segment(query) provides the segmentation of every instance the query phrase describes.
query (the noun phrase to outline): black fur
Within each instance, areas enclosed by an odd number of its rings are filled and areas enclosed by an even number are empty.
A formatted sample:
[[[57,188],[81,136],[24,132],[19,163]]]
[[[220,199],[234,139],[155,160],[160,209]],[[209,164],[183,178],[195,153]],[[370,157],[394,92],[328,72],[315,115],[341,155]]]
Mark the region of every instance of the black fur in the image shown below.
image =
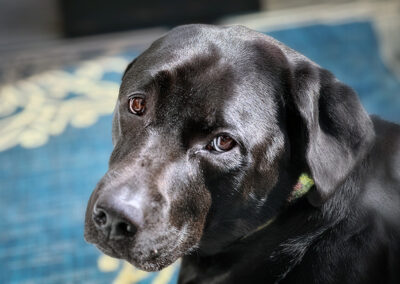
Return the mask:
[[[367,115],[352,89],[340,82],[328,71],[274,39],[239,26],[225,27],[190,25],[176,28],[160,39],[128,66],[124,74],[113,122],[113,140],[115,147],[110,159],[109,170],[95,189],[88,204],[85,227],[85,238],[96,245],[107,254],[127,260],[139,268],[151,271],[161,269],[183,256],[179,283],[400,283],[400,126]],[[130,218],[136,227],[135,235],[112,239],[93,224],[93,211],[99,200],[112,199],[113,209]],[[314,177],[315,185],[306,196],[292,202],[286,201],[303,171]],[[221,132],[230,136],[238,143],[231,151],[217,153],[209,150],[206,145]],[[146,113],[137,117],[128,111],[128,98],[139,95],[146,100]],[[255,229],[273,218],[273,223],[261,230]]]

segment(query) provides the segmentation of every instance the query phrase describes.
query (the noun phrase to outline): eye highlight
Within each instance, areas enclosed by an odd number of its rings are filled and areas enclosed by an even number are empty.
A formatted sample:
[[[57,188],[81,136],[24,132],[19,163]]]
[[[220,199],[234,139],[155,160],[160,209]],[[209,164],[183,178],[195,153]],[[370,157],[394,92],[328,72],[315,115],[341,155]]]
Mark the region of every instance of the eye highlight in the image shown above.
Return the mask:
[[[145,112],[146,102],[144,98],[138,97],[133,97],[129,99],[129,104],[128,102],[129,107],[129,111],[133,114],[141,116],[139,115],[141,115]]]
[[[225,152],[230,150],[237,144],[235,140],[229,136],[225,134],[223,134],[215,137],[206,147],[207,150],[212,151],[221,152]]]

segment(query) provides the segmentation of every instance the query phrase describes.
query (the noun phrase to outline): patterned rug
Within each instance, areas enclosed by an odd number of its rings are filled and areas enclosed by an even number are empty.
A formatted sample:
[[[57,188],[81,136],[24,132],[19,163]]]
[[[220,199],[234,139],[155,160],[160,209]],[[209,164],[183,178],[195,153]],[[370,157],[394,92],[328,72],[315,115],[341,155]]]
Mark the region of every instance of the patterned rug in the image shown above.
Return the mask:
[[[179,262],[158,273],[147,273],[137,270],[125,262],[105,256],[83,240],[83,221],[87,200],[97,181],[107,169],[107,160],[112,149],[111,138],[111,116],[124,67],[141,51],[128,49],[117,56],[98,58],[61,69],[41,73],[20,81],[0,87],[0,207],[3,211],[0,220],[0,283],[176,283],[179,267]],[[327,24],[312,24],[300,27],[276,30],[270,34],[333,72],[341,80],[353,87],[359,94],[362,102],[368,111],[390,120],[400,122],[400,81],[383,62],[380,50],[379,36],[369,19],[361,21]]]

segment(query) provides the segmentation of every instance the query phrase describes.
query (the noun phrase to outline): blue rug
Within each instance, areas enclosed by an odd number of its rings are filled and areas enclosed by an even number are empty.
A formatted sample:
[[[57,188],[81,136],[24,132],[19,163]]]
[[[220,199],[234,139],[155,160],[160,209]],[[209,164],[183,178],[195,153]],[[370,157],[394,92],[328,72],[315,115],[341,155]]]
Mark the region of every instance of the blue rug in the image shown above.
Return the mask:
[[[92,246],[83,241],[83,221],[87,200],[97,181],[106,172],[108,158],[112,149],[111,138],[111,115],[118,90],[121,75],[125,67],[140,51],[129,50],[118,56],[99,58],[60,70],[46,72],[16,83],[0,87],[0,207],[3,211],[0,220],[0,283],[176,283],[179,267],[179,262],[159,273],[144,273],[121,261],[104,256]],[[356,89],[368,112],[377,114],[389,120],[400,122],[400,81],[384,64],[380,55],[378,37],[369,21],[332,25],[317,25],[276,31],[269,34],[312,59],[320,65],[330,70],[341,80]]]

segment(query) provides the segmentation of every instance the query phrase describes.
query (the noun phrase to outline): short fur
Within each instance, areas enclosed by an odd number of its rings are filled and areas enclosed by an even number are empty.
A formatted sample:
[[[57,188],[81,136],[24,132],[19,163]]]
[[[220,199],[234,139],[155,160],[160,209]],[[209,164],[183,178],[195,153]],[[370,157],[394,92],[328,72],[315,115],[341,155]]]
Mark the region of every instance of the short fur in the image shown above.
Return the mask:
[[[109,170],[96,187],[88,203],[85,227],[85,238],[109,255],[125,259],[141,269],[152,271],[161,269],[183,256],[179,283],[400,283],[400,126],[367,114],[352,89],[339,81],[328,71],[272,38],[240,26],[222,27],[203,25],[188,25],[175,28],[157,41],[129,65],[124,75],[113,120],[113,137],[114,149],[109,162]],[[96,201],[110,198],[121,203],[119,210],[134,211],[140,216],[135,235],[112,241],[93,225],[92,214]],[[293,202],[286,201],[302,172],[312,176],[316,184],[306,196]],[[206,145],[219,133],[230,134],[238,143],[231,151],[217,153],[207,150]],[[137,117],[128,111],[128,98],[137,93],[146,99],[146,113]],[[274,223],[255,233],[256,228],[275,217]]]

